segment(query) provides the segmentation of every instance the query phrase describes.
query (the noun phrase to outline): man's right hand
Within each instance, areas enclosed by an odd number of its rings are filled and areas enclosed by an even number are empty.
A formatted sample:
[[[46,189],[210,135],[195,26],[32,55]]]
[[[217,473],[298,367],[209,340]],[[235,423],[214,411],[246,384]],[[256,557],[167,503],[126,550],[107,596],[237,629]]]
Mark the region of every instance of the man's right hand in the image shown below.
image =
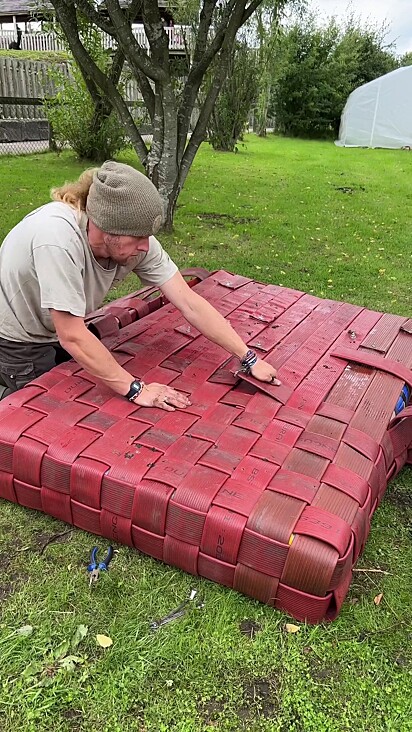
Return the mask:
[[[61,345],[87,372],[96,377],[120,396],[127,394],[134,377],[117,362],[111,353],[98,338],[87,329],[82,318],[63,311],[50,310],[58,339]],[[177,408],[183,409],[191,404],[188,396],[166,385],[157,383],[145,384],[143,390],[134,401],[137,405],[151,407],[158,407],[167,411],[173,411]]]
[[[184,394],[166,385],[154,383],[144,384],[142,391],[134,401],[134,403],[140,406],[153,407],[157,407],[169,411],[175,411],[176,408],[183,409],[191,404],[189,398]]]

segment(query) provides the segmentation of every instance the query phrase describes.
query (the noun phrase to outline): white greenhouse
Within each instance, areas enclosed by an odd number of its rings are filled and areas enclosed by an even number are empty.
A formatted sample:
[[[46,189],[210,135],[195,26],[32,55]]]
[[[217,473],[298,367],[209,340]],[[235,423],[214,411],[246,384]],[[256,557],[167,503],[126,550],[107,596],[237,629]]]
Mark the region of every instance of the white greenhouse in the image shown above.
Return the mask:
[[[406,66],[395,70],[359,87],[350,94],[342,114],[339,136],[336,146],[351,147],[391,148],[395,149],[412,147],[412,66]]]

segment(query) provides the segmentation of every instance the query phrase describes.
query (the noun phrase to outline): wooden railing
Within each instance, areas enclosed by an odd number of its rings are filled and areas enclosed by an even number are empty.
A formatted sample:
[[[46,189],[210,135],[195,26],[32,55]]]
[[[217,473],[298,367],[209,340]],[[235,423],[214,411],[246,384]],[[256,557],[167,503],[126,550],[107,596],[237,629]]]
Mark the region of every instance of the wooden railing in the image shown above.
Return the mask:
[[[54,33],[36,32],[30,33],[23,33],[21,40],[21,50],[40,51],[58,51],[65,50],[62,43]],[[171,53],[178,54],[184,54],[188,44],[190,29],[185,26],[172,26],[164,29],[169,38],[169,49]],[[0,30],[0,49],[8,49],[10,43],[16,40],[16,36],[14,30]],[[149,51],[149,44],[143,26],[134,26],[133,31],[134,35],[140,46]],[[114,46],[113,38],[106,34],[102,34],[104,47],[107,48]]]

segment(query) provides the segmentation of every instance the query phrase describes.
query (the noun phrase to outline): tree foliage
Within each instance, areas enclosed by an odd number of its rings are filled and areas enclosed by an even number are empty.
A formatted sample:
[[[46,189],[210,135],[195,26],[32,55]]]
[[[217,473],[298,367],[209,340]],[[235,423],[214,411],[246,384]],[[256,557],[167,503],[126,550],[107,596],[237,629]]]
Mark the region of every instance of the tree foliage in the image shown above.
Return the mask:
[[[299,17],[306,7],[306,0],[291,0],[287,3],[280,4],[274,0],[264,0],[250,21],[251,31],[253,42],[256,47],[258,57],[259,73],[257,81],[256,102],[254,113],[254,130],[260,136],[265,136],[274,80],[278,61],[278,53],[279,35],[282,24],[287,18],[288,13],[295,12]]]
[[[171,228],[177,199],[201,142],[206,138],[207,125],[215,103],[226,76],[237,31],[250,19],[263,0],[204,0],[200,2],[176,0],[176,21],[181,19],[195,32],[185,34],[186,54],[186,72],[181,84],[177,84],[170,53],[167,34],[159,5],[155,0],[133,0],[120,4],[118,0],[107,0],[100,2],[93,0],[51,0],[59,23],[67,39],[71,51],[82,73],[86,86],[94,101],[102,98],[115,109],[122,124],[148,175],[157,187],[164,202],[166,223],[166,228]],[[151,120],[153,139],[150,147],[146,144],[121,91],[118,87],[119,73],[125,62],[137,82]],[[110,68],[103,70],[95,63],[82,40],[79,29],[82,18],[111,37],[115,51]],[[214,71],[209,90],[201,105],[194,129],[190,129],[192,115],[203,80],[213,62]],[[149,46],[149,51],[139,45],[132,31],[132,21],[138,16],[142,19]],[[287,0],[278,0],[283,5]]]
[[[314,137],[322,137],[337,134],[342,111],[349,94],[360,85],[370,81],[396,68],[397,62],[392,50],[384,45],[385,29],[372,27],[362,27],[359,21],[352,16],[344,27],[339,26],[335,18],[330,18],[326,25],[320,26],[314,15],[307,15],[304,19],[294,23],[282,35],[278,53],[278,60],[273,101],[277,130],[290,135]]]
[[[412,51],[410,52],[408,52],[403,55],[400,60],[400,67],[412,65]]]
[[[235,152],[237,142],[243,139],[243,135],[248,119],[249,113],[256,99],[257,83],[259,75],[256,52],[249,48],[245,41],[241,42],[237,41],[233,50],[229,65],[227,78],[212,111],[208,126],[208,138],[215,150]]]
[[[116,113],[101,94],[94,101],[90,94],[77,64],[70,58],[66,63],[53,66],[50,75],[57,89],[55,98],[45,103],[45,111],[52,128],[53,139],[57,149],[61,149],[68,143],[80,158],[95,162],[99,162],[109,159],[126,146],[127,140]],[[101,35],[90,26],[85,25],[81,32],[82,40],[97,66],[104,72],[111,63],[109,54],[103,49]]]

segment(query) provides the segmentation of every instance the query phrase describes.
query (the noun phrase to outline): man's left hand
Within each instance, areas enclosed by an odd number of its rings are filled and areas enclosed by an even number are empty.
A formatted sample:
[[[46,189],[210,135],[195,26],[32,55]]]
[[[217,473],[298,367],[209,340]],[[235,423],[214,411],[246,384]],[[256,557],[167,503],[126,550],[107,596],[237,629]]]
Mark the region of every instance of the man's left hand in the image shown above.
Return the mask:
[[[277,372],[271,365],[264,361],[258,360],[256,364],[251,368],[251,375],[258,380],[264,382],[270,383],[276,386],[280,386],[282,382],[277,379]]]

